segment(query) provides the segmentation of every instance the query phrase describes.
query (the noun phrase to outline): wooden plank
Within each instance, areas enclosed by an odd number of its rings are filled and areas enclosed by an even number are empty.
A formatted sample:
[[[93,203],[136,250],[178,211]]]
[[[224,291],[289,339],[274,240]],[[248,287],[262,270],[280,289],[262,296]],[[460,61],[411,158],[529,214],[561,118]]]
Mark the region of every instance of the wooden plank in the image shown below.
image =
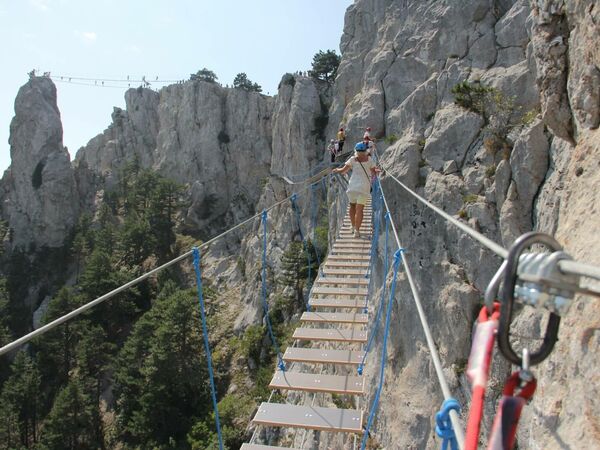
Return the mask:
[[[350,375],[332,375],[277,371],[270,382],[269,388],[274,389],[314,392],[322,392],[353,395],[364,395],[364,378]]]
[[[359,268],[351,268],[329,267],[325,266],[322,270],[325,275],[343,275],[364,278],[368,280],[367,276],[368,272],[366,268],[363,269]]]
[[[370,246],[366,246],[362,248],[351,248],[335,247],[331,249],[330,254],[341,255],[368,255],[372,252]]]
[[[309,306],[317,308],[321,307],[326,308],[344,308],[363,309],[366,307],[367,303],[366,299],[350,299],[328,298],[310,298],[309,301]]]
[[[370,249],[372,243],[359,239],[353,240],[349,240],[343,239],[345,240],[339,240],[334,243],[333,248],[357,249],[361,250],[362,249]]]
[[[327,260],[324,264],[324,267],[334,267],[357,268],[363,268],[367,269],[369,266],[369,262],[363,262],[335,261],[331,261]]]
[[[346,261],[358,260],[359,261],[370,261],[370,258],[371,259],[369,255],[360,255],[354,254],[356,255],[332,255],[328,256],[327,260]]]
[[[348,232],[352,231],[352,227],[348,224],[344,224],[340,229],[341,232]],[[363,223],[360,228],[360,231],[366,231],[371,230],[372,227],[369,225]]]
[[[331,323],[368,324],[368,316],[367,314],[352,312],[354,313],[337,313],[315,312],[304,312],[299,320],[302,322]]]
[[[339,238],[335,241],[335,245],[339,244],[337,243],[342,243],[342,244],[351,246],[354,245],[370,246],[371,242],[364,239],[359,238],[347,237],[342,237],[344,238]]]
[[[315,280],[315,285],[363,285],[365,286],[369,284],[369,280],[366,278],[360,279],[362,278],[351,278],[329,277],[320,277]]]
[[[250,444],[244,443],[240,449],[241,450],[270,450],[268,449],[274,450],[272,449],[279,450],[300,450],[296,448],[285,447],[273,446],[254,444]]]
[[[361,363],[364,355],[364,351],[346,350],[318,349],[319,348],[306,348],[288,347],[282,357],[285,361],[321,364],[357,365]]]
[[[359,410],[328,408],[313,406],[294,405],[263,402],[252,420],[253,423],[269,426],[300,428],[324,431],[358,433],[362,432],[363,413]]]
[[[333,328],[297,328],[291,338],[299,340],[318,341],[347,342],[356,342],[367,343],[367,331],[363,330],[358,330],[354,328],[341,329]]]
[[[315,286],[311,291],[311,295],[321,295],[344,296],[364,296],[368,295],[368,289],[359,287],[347,287],[343,288],[339,287],[327,287]]]

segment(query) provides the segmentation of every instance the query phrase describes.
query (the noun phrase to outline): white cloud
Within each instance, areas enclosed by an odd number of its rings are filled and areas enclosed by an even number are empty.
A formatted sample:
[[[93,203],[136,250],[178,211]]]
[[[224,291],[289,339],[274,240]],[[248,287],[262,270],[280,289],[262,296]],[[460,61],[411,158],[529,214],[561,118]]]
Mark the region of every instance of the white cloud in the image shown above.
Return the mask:
[[[95,42],[97,39],[97,33],[93,32],[83,32],[82,35],[83,39],[89,42]]]
[[[130,46],[129,44],[126,48],[127,51],[133,53],[141,53],[141,49],[138,45],[132,44]]]
[[[80,39],[85,43],[89,44],[94,43],[97,41],[98,36],[96,32],[91,31],[87,31],[81,32],[77,30],[74,30],[74,35]]]
[[[50,10],[49,4],[49,0],[29,0],[30,5],[34,8],[38,10],[38,11],[45,12]]]

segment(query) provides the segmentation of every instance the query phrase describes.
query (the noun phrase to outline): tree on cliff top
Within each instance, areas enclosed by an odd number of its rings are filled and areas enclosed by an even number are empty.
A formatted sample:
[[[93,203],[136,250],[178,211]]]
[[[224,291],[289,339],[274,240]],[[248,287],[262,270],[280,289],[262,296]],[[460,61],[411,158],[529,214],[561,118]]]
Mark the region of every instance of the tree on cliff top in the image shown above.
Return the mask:
[[[191,74],[190,79],[191,80],[193,81],[197,80],[215,83],[218,78],[216,74],[212,71],[206,68],[204,68],[200,70],[195,74]]]
[[[329,50],[325,52],[319,51],[313,58],[311,76],[318,79],[324,80],[329,82],[335,78],[339,64],[340,64],[341,58],[334,50]]]
[[[254,83],[248,79],[246,73],[240,73],[236,75],[233,81],[234,88],[242,89],[251,92],[262,92],[262,87],[256,83]]]

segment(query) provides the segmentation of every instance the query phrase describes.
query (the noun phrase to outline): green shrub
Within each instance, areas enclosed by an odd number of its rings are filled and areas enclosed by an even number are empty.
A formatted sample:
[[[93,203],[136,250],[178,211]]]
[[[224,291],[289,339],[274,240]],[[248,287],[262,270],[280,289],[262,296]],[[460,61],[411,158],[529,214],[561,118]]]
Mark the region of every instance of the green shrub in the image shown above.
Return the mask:
[[[259,362],[262,349],[262,344],[265,332],[264,326],[258,325],[252,325],[247,328],[242,338],[240,347],[245,358],[247,359],[251,359],[257,363]]]
[[[479,196],[475,194],[465,194],[467,195],[463,195],[463,202],[466,204],[471,204],[477,202],[479,198]]]
[[[464,108],[480,114],[484,114],[486,99],[487,95],[491,92],[492,88],[485,86],[478,82],[470,83],[467,81],[462,81],[453,87],[451,91],[455,96],[455,103]]]
[[[391,145],[396,142],[399,138],[396,134],[390,134],[384,138],[384,142],[389,145]]]
[[[296,85],[296,80],[294,76],[290,73],[285,73],[282,78],[280,84],[279,83],[278,89],[283,85],[288,85],[292,87],[292,88]]]
[[[533,109],[526,112],[525,112],[521,118],[521,124],[527,126],[531,124],[536,118],[540,113],[540,111],[539,107],[537,107]]]
[[[495,175],[496,167],[495,165],[491,165],[487,167],[485,173],[486,177],[491,178]]]
[[[458,217],[464,220],[468,219],[468,215],[465,209],[463,208],[464,209],[460,209],[457,214],[458,214]]]

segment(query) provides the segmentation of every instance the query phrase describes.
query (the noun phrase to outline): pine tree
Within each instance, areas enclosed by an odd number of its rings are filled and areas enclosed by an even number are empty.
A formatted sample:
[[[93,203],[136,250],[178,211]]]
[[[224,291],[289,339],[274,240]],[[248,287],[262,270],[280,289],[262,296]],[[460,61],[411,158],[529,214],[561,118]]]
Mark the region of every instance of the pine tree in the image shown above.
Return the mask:
[[[36,362],[29,357],[25,351],[20,351],[16,356],[11,367],[12,374],[4,384],[0,397],[0,449],[4,448],[8,449],[12,448],[29,447],[37,442],[40,410],[41,386],[41,376]]]
[[[100,403],[104,378],[109,367],[111,356],[115,350],[115,346],[109,342],[106,334],[102,328],[98,326],[89,326],[85,331],[79,342],[76,350],[77,360],[77,365],[76,378],[80,383],[83,388],[84,396],[89,399],[90,407],[91,423],[94,433],[91,439],[94,444],[95,448],[105,448],[102,415],[100,408]]]
[[[321,51],[315,54],[313,58],[311,75],[315,78],[321,79],[329,82],[331,80],[335,79],[338,67],[341,61],[341,57],[333,50],[329,50],[325,52]]]
[[[93,426],[93,410],[94,406],[84,394],[83,389],[78,381],[72,380],[57,395],[52,408],[44,423],[43,433],[41,437],[41,448],[45,450],[85,450],[98,448],[94,439],[95,433]]]
[[[115,371],[117,406],[121,427],[121,439],[129,445],[147,448],[164,445],[173,440],[180,443],[185,442],[185,437],[195,418],[205,415],[210,409],[207,375],[196,299],[193,293],[180,291],[168,296],[159,298],[152,309],[140,318],[120,353]]]
[[[46,387],[50,393],[54,393],[68,382],[70,373],[75,365],[75,348],[86,325],[80,318],[65,322],[42,336],[34,340],[34,345],[37,352]],[[70,288],[62,288],[50,301],[47,309],[42,319],[44,325],[70,312],[81,305],[81,298]]]

